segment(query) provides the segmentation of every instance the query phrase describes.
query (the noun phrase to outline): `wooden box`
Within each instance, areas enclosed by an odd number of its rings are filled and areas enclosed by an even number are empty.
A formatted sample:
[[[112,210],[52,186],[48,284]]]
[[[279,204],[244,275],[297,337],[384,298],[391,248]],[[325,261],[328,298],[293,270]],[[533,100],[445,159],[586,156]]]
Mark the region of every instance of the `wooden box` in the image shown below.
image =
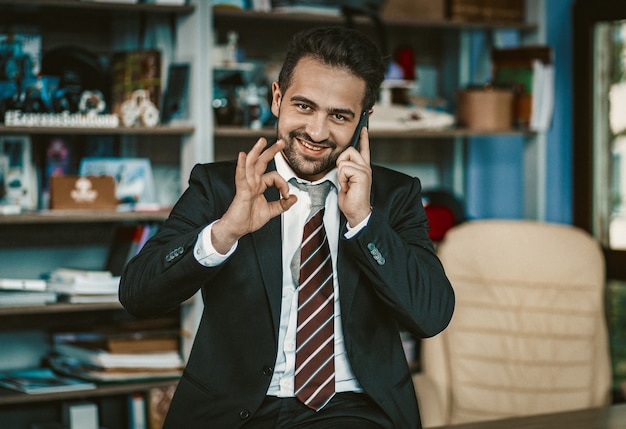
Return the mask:
[[[50,209],[78,209],[101,210],[116,210],[118,202],[115,193],[115,179],[111,176],[107,175],[97,176],[83,176],[68,175],[64,176],[50,176]]]
[[[457,96],[457,122],[459,126],[472,130],[481,131],[498,131],[509,130],[512,128],[513,116],[513,102],[514,98],[513,91],[508,89],[482,88],[468,89],[458,91]]]
[[[439,21],[445,20],[446,16],[446,0],[386,0],[383,5],[381,11],[381,15],[383,19],[410,21],[422,21],[426,20]]]
[[[448,16],[451,20],[460,21],[502,22],[524,22],[525,16],[524,0],[448,0],[447,9]]]

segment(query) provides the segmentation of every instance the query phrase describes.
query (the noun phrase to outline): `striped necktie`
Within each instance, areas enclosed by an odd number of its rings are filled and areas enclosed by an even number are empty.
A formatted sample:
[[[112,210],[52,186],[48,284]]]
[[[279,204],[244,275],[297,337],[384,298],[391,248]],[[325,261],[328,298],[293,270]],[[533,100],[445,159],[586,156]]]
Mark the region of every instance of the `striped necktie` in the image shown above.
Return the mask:
[[[311,198],[311,212],[304,228],[302,243],[300,250],[300,260],[296,346],[295,383],[295,394],[298,399],[316,412],[329,402],[335,392],[334,341],[334,294],[332,261],[323,221],[325,200],[332,184],[327,181],[317,185],[295,184],[300,188],[305,187]]]

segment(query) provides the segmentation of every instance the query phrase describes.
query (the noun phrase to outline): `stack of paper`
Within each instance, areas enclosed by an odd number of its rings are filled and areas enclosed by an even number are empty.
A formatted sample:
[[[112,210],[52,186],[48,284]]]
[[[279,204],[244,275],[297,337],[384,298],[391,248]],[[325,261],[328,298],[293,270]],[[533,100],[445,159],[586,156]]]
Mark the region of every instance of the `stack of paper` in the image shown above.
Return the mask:
[[[118,301],[117,297],[120,277],[114,276],[109,271],[85,270],[65,268],[58,268],[51,273],[47,284],[47,289],[56,293],[59,295],[59,301],[76,303],[93,302],[105,302]]]

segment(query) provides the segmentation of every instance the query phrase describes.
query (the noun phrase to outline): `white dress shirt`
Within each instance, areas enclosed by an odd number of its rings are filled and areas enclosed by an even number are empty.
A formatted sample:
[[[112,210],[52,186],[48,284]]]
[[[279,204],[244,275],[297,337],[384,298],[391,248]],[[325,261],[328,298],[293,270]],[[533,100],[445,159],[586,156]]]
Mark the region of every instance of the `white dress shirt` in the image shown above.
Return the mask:
[[[293,278],[290,266],[294,254],[300,247],[304,225],[310,210],[310,199],[307,191],[301,191],[293,185],[289,183],[290,193],[296,195],[298,199],[295,205],[282,214],[282,264],[283,268],[282,283],[282,297],[277,357],[271,382],[267,394],[280,397],[294,397],[294,380],[297,314],[297,280]],[[335,392],[349,391],[361,392],[362,389],[353,373],[346,355],[341,322],[341,311],[339,303],[339,286],[337,278],[337,255],[340,213],[338,207],[337,192],[338,186],[337,169],[333,170],[315,184],[327,180],[334,184],[326,200],[324,222],[330,246],[334,277],[335,301],[334,305],[335,349]],[[204,228],[199,235],[194,251],[195,258],[205,266],[215,266],[221,264],[236,250],[237,244],[225,255],[219,254],[214,248],[211,242],[211,224]],[[296,176],[280,152],[275,157],[277,172],[287,181]],[[358,233],[369,222],[369,217],[353,228],[348,227],[345,237],[349,239]]]

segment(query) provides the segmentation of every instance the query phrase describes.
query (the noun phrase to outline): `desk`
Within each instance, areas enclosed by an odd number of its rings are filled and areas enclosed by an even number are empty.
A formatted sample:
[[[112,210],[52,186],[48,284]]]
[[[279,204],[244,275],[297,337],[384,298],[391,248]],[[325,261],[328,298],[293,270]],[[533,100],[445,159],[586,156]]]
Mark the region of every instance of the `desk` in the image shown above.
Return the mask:
[[[620,404],[607,407],[595,408],[541,415],[519,417],[506,419],[462,424],[437,427],[440,429],[626,429],[626,404]]]

